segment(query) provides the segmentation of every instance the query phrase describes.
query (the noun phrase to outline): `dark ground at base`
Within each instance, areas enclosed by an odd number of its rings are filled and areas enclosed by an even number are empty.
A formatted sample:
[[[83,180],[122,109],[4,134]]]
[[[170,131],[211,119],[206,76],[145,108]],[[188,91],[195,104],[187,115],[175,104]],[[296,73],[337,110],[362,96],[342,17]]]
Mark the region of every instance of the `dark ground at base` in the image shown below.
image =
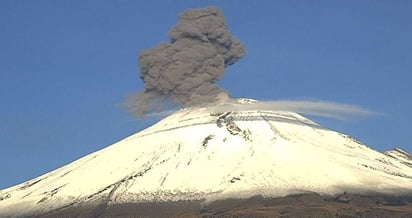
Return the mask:
[[[163,202],[159,203],[127,203],[114,205],[110,205],[103,203],[93,207],[72,206],[53,211],[37,217],[206,217],[303,217],[323,218],[328,217],[356,218],[363,217],[367,218],[386,217],[395,217],[412,218],[412,197],[386,196],[372,196],[350,195],[345,194],[336,197],[322,196],[315,194],[303,194],[279,198],[265,198],[258,196],[246,199],[231,199],[215,201],[207,205],[202,205],[202,202],[198,201]]]

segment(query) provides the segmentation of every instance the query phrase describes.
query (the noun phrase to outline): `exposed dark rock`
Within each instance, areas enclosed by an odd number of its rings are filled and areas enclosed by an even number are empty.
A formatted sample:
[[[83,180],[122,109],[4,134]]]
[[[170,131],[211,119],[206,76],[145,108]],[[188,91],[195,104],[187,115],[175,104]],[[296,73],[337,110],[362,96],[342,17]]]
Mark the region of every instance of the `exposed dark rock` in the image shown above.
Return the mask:
[[[206,149],[210,140],[212,140],[214,137],[214,135],[207,135],[209,136],[205,137],[201,144],[202,147]]]

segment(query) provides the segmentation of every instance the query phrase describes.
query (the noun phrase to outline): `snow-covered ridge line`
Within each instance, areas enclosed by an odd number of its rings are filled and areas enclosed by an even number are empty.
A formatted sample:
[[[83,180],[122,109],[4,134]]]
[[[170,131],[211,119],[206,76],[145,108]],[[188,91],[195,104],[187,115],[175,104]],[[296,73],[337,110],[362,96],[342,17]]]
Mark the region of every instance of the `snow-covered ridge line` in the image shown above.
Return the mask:
[[[403,150],[399,148],[395,148],[394,150],[384,152],[384,154],[385,154],[390,157],[398,160],[402,163],[411,168],[412,168],[412,157],[410,154]]]

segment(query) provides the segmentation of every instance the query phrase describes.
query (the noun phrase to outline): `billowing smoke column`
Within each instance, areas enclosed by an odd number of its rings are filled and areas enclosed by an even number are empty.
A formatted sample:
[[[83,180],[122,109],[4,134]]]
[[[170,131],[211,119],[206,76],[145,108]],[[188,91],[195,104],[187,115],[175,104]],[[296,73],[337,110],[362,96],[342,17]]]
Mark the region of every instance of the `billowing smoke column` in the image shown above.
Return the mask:
[[[228,93],[217,86],[215,82],[221,79],[227,66],[232,64],[245,55],[243,46],[238,39],[233,36],[229,31],[224,17],[220,9],[215,7],[211,7],[203,9],[195,9],[184,12],[179,15],[179,22],[169,33],[171,43],[164,43],[152,49],[141,52],[139,56],[140,73],[140,77],[144,82],[144,90],[140,93],[129,97],[126,103],[128,110],[137,116],[142,117],[147,114],[160,111],[169,103],[185,107],[202,105],[225,100],[229,98]]]

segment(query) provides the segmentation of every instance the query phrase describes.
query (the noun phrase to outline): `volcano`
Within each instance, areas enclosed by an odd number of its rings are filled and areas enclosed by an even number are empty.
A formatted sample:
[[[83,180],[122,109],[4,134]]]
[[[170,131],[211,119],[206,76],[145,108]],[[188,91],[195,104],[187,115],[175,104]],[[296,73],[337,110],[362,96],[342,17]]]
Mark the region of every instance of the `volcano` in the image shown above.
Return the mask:
[[[284,111],[250,110],[217,112],[207,107],[182,109],[144,130],[58,169],[26,182],[0,191],[0,217],[126,217],[130,216],[179,217],[261,216],[286,217],[332,217],[336,216],[359,217],[412,217],[412,158],[408,153],[398,148],[392,151],[382,153],[374,150],[348,135],[327,129],[297,113]],[[254,104],[251,100],[241,99],[238,104]]]

